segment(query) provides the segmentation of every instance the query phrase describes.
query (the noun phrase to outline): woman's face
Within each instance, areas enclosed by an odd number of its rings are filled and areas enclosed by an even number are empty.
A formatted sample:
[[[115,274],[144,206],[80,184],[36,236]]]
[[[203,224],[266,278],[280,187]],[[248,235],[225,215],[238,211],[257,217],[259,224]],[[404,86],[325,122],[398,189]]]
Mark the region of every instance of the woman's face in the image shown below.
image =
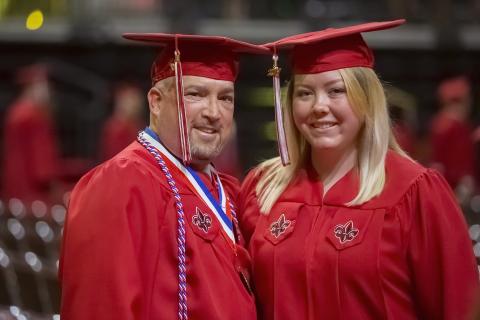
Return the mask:
[[[348,100],[344,82],[338,70],[334,70],[316,74],[311,74],[295,75],[292,99],[293,116],[296,127],[311,146],[313,150],[326,150],[345,151],[355,147],[357,138],[363,122],[356,116]]]

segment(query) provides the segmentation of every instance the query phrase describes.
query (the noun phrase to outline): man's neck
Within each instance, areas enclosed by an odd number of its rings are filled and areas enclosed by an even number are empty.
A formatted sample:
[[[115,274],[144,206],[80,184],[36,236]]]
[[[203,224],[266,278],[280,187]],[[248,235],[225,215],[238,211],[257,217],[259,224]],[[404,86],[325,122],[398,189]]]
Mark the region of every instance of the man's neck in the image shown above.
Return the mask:
[[[209,174],[209,175],[211,174],[209,166],[209,162],[201,162],[197,161],[195,162],[191,162],[189,166],[193,168],[193,169],[197,171],[201,171]]]

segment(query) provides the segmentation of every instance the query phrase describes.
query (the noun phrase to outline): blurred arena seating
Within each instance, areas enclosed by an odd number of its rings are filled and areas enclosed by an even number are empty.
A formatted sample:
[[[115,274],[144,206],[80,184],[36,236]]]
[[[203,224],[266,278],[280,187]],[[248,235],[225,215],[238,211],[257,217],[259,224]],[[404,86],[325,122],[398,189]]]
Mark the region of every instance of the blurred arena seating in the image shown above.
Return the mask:
[[[19,199],[10,199],[8,200],[0,200],[0,320],[20,319],[25,320],[34,320],[59,319],[60,294],[57,276],[59,252],[64,221],[66,213],[65,205],[57,204],[49,207],[41,201],[34,201],[28,206]],[[456,191],[467,222],[469,226],[469,233],[477,262],[480,267],[480,193],[466,192],[465,186],[459,186]]]
[[[11,199],[4,201],[0,201],[0,320],[9,319],[30,319],[34,320],[53,319],[59,319],[60,295],[57,276],[59,251],[63,226],[66,210],[63,205],[54,205],[50,207],[40,201],[34,201],[28,206],[18,199]]]
[[[465,216],[469,225],[469,234],[472,242],[474,253],[477,259],[477,263],[480,271],[480,194],[476,194],[469,199],[468,204],[463,206]]]

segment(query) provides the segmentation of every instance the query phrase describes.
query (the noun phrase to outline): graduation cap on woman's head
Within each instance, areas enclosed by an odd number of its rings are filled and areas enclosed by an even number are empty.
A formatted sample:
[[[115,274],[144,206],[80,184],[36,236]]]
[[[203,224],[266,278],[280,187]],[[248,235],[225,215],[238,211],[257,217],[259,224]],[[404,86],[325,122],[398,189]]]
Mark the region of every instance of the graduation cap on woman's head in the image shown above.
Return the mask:
[[[277,125],[277,133],[281,158],[284,165],[289,164],[288,153],[283,125],[280,101],[279,69],[277,65],[278,58],[277,53],[278,50],[286,50],[290,51],[290,62],[292,66],[293,73],[298,74],[311,74],[351,67],[367,67],[372,68],[374,64],[374,57],[372,52],[361,35],[362,32],[370,32],[392,28],[400,25],[404,23],[404,19],[381,22],[373,22],[341,28],[329,28],[324,30],[311,32],[291,36],[263,45],[273,52],[274,67],[268,73],[274,77],[274,90]]]
[[[175,76],[176,81],[177,99],[182,157],[183,162],[187,164],[191,161],[190,146],[188,139],[188,135],[185,106],[183,100],[183,91],[182,76],[187,75],[204,77],[218,80],[235,81],[238,74],[238,53],[266,54],[270,52],[268,48],[221,36],[211,36],[155,33],[127,33],[122,36],[129,39],[163,47],[163,49],[152,64],[151,73],[152,84],[164,79]]]
[[[291,36],[263,45],[272,50],[290,50],[291,54],[291,63],[293,67],[293,72],[299,74],[316,73],[350,67],[373,67],[374,63],[374,58],[371,50],[363,39],[361,33],[376,31],[393,28],[403,24],[405,19],[382,22],[372,22],[340,28],[333,28]]]

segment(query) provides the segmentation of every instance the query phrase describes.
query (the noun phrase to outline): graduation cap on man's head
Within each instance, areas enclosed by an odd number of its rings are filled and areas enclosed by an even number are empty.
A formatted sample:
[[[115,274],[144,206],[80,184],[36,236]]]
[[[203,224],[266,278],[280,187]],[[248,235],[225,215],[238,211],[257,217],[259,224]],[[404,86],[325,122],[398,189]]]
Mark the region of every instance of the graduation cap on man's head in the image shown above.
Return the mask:
[[[233,39],[221,36],[186,35],[182,34],[148,33],[127,33],[123,35],[126,39],[143,42],[162,47],[162,50],[153,63],[151,73],[152,81],[155,82],[175,75],[173,68],[171,66],[178,54],[181,61],[183,75],[189,75],[205,77],[220,80],[235,81],[238,74],[238,53],[264,54],[268,54],[269,50],[264,47]]]
[[[186,35],[182,34],[149,33],[127,33],[122,36],[130,40],[139,41],[163,47],[163,49],[154,62],[151,69],[151,75],[152,83],[174,76],[176,80],[177,98],[177,103],[179,114],[180,137],[183,163],[188,164],[191,160],[190,148],[188,137],[185,106],[183,100],[183,91],[182,76],[187,75],[204,77],[218,80],[235,81],[238,74],[238,53],[268,54],[270,50],[265,47],[256,45],[225,37],[219,36]]]
[[[274,66],[269,73],[274,76],[275,105],[277,124],[277,133],[281,158],[284,165],[288,164],[289,161],[285,135],[283,125],[280,101],[279,69],[277,65],[278,58],[277,53],[278,50],[286,50],[290,51],[290,61],[292,68],[294,74],[312,74],[344,68],[357,67],[367,67],[372,68],[374,64],[374,57],[372,52],[361,35],[362,32],[370,32],[392,28],[400,25],[404,23],[404,19],[382,22],[373,22],[341,28],[329,28],[324,30],[311,32],[291,36],[263,45],[273,51]]]

